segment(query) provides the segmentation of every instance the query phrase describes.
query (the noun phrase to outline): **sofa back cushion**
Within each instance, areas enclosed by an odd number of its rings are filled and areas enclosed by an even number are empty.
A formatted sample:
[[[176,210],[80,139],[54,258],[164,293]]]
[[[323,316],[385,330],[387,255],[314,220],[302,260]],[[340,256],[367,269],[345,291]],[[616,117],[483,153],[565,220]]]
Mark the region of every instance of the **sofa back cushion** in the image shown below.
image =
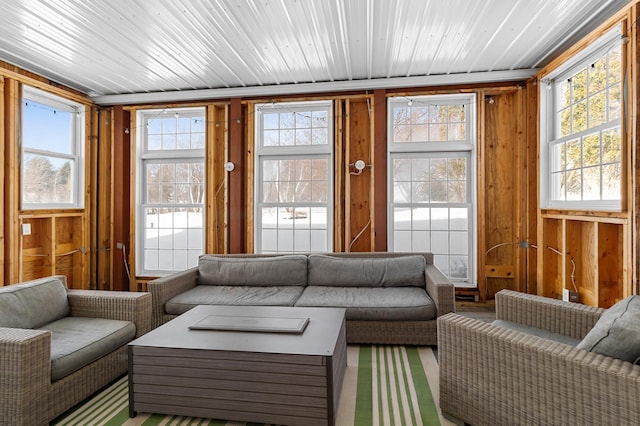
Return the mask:
[[[199,260],[199,285],[253,286],[307,286],[307,255],[290,255],[259,257],[225,257],[209,255],[202,255]]]
[[[421,255],[382,258],[359,258],[337,257],[326,255],[319,255],[311,254],[308,260],[309,275],[308,280],[308,285],[351,287],[400,287],[408,286],[425,287],[425,258]]]
[[[0,287],[0,326],[7,327],[33,329],[68,316],[70,312],[67,296],[66,276],[51,276],[18,284]]]

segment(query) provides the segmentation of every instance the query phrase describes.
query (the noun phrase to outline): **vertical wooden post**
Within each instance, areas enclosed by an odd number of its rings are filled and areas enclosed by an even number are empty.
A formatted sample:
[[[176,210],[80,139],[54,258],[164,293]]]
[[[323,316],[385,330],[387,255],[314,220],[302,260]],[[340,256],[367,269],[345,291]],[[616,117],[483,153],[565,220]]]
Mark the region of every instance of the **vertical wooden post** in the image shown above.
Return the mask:
[[[125,252],[130,256],[134,256],[130,243],[130,219],[133,212],[130,203],[131,186],[130,177],[130,133],[126,133],[130,122],[130,113],[120,106],[116,106],[113,111],[112,128],[113,132],[112,169],[112,215],[113,219],[112,240],[112,273],[112,290],[130,290],[130,282],[124,262],[130,260],[124,256]]]
[[[0,164],[4,165],[0,169],[0,180],[4,181],[4,173],[5,155],[4,150],[6,145],[5,140],[5,109],[4,86],[4,77],[0,75],[0,138],[3,142],[0,151]],[[5,271],[4,267],[5,255],[5,229],[4,220],[0,220],[0,278],[5,282]],[[4,200],[5,190],[5,185],[0,186],[0,200],[2,200],[2,204],[0,206],[0,216],[5,218],[5,204]]]
[[[526,187],[526,235],[531,247],[526,250],[527,269],[526,274],[526,291],[531,294],[538,294],[538,250],[534,249],[531,245],[541,241],[538,235],[538,227],[542,225],[539,215],[539,167],[540,161],[538,157],[539,145],[538,125],[539,121],[538,107],[539,99],[539,92],[538,79],[527,82],[525,111],[526,147],[527,168],[526,173],[527,182]]]
[[[95,196],[96,238],[95,247],[97,251],[96,278],[96,288],[102,290],[112,290],[111,266],[116,249],[115,244],[111,238],[112,208],[112,179],[111,175],[112,165],[112,110],[100,109],[97,114],[97,125],[98,131],[97,146],[96,181]]]
[[[476,156],[477,166],[477,199],[476,203],[477,211],[477,266],[477,285],[480,301],[485,302],[487,294],[487,286],[485,270],[485,266],[486,258],[485,253],[486,249],[485,210],[485,203],[481,201],[485,198],[486,179],[485,166],[485,126],[486,112],[484,99],[485,95],[484,91],[478,91],[476,100],[477,114],[477,152]]]
[[[245,223],[246,219],[245,204],[245,193],[244,176],[245,178],[243,123],[244,125],[244,118],[242,112],[242,104],[240,98],[233,98],[230,103],[229,124],[229,159],[235,166],[234,170],[228,174],[229,186],[229,253],[241,253],[245,252]]]
[[[328,249],[337,252],[341,252],[345,251],[345,229],[346,223],[345,216],[345,184],[346,180],[344,171],[345,169],[345,140],[346,136],[345,127],[345,106],[346,100],[343,98],[336,98],[333,103],[334,131],[334,142],[333,163],[332,167],[333,173],[333,200],[334,204],[333,209],[333,247]]]
[[[4,285],[19,282],[20,254],[20,238],[18,213],[20,208],[19,201],[19,166],[18,162],[19,142],[21,86],[18,81],[10,78],[4,78],[4,85],[4,164],[4,231]]]
[[[347,110],[345,150],[345,166],[343,170],[345,177],[345,193],[346,197],[345,204],[345,252],[369,252],[373,250],[372,234],[373,220],[373,211],[372,207],[373,191],[371,168],[371,154],[373,142],[372,135],[370,97],[361,99],[355,98],[349,99],[346,104]],[[354,165],[357,160],[363,160],[367,166],[362,170],[356,171]]]
[[[206,114],[207,120],[207,139],[205,159],[207,182],[206,231],[205,253],[227,253],[226,236],[226,199],[227,189],[226,172],[223,167],[227,157],[227,107],[218,105],[208,105]]]
[[[630,224],[625,235],[629,242],[630,254],[624,263],[626,270],[631,271],[624,278],[624,283],[630,282],[630,286],[625,294],[640,294],[640,288],[640,163],[638,159],[640,152],[640,121],[638,117],[640,109],[640,55],[638,51],[640,47],[640,31],[638,31],[637,23],[640,18],[640,6],[636,3],[629,10],[629,15],[626,22],[626,32],[629,38],[627,52],[630,52],[626,67],[628,71],[628,99],[633,100],[628,106],[623,119],[627,123],[628,147],[627,152],[630,156],[628,179],[630,188],[627,192],[630,198],[628,206],[629,210],[635,212],[629,216]]]
[[[387,222],[387,155],[387,112],[386,91],[383,89],[378,89],[374,91],[374,99],[373,103],[374,117],[373,165],[373,182],[375,190],[373,198],[374,208],[373,221],[372,219],[374,244],[373,245],[374,251],[387,251],[387,241],[388,237],[387,232],[388,227]]]

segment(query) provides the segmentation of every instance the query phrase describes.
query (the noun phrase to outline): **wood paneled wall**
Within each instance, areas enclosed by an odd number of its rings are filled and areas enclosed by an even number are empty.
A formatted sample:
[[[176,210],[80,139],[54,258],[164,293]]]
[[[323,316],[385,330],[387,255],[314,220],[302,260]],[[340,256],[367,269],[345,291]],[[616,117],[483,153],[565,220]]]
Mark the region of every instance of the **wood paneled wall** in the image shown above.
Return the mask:
[[[373,149],[372,126],[372,106],[370,97],[362,98],[347,98],[340,102],[344,112],[341,116],[343,120],[342,127],[344,131],[340,134],[343,138],[339,143],[344,149],[341,163],[336,169],[336,174],[344,183],[344,200],[338,200],[344,203],[340,208],[344,213],[342,220],[335,220],[336,229],[341,229],[343,236],[341,240],[340,251],[351,252],[369,252],[374,250],[373,240],[374,218],[372,213],[374,193],[373,188],[373,172],[372,153]],[[357,160],[365,161],[365,168],[360,172],[354,167]]]
[[[528,119],[527,108],[533,108],[528,100],[529,93],[524,82],[519,84],[485,85],[478,87],[443,88],[410,92],[411,96],[447,93],[476,92],[479,100],[478,137],[479,212],[478,221],[479,244],[478,249],[479,277],[478,290],[468,292],[484,299],[502,288],[526,290],[536,273],[535,260],[532,266],[528,260],[531,254],[526,246],[534,241],[536,222],[526,218],[535,216],[535,210],[530,212],[530,200],[537,198],[537,177],[530,172],[537,170],[536,143],[528,144],[529,126],[537,125],[535,112]],[[334,251],[385,251],[387,246],[387,97],[400,95],[391,91],[379,90],[374,93],[353,94],[276,100],[272,101],[332,99],[334,103]],[[208,109],[207,187],[207,252],[218,253],[253,252],[254,214],[254,124],[252,118],[255,104],[264,101],[233,99],[218,105],[204,104]],[[235,168],[231,173],[224,172],[222,165],[228,160],[234,162]],[[367,166],[359,173],[355,167],[356,160],[363,160]],[[137,287],[142,289],[148,277],[137,277]],[[486,253],[494,245],[500,246]],[[131,236],[135,233],[132,222]]]
[[[95,265],[94,255],[91,251],[89,216],[93,207],[91,200],[93,185],[90,177],[95,159],[91,146],[95,143],[93,106],[86,96],[4,62],[0,62],[0,132],[2,140],[2,207],[3,219],[1,228],[2,244],[0,248],[3,262],[2,271],[2,284],[9,284],[52,274],[66,275],[69,288],[93,288],[91,275]],[[85,185],[81,192],[84,197],[84,207],[80,209],[54,210],[21,210],[20,189],[20,153],[22,88],[25,84],[85,105],[85,148],[86,158],[85,169],[79,171],[86,176]],[[23,233],[23,224],[32,227],[29,234]]]
[[[526,246],[526,191],[527,179],[525,166],[527,162],[524,125],[526,92],[522,87],[512,91],[492,93],[485,91],[481,107],[485,111],[483,115],[484,141],[482,168],[484,176],[484,187],[479,190],[484,193],[479,197],[479,203],[483,203],[483,218],[484,228],[479,231],[484,233],[484,246],[479,249],[479,256],[483,264],[486,287],[486,297],[492,298],[497,291],[504,288],[522,291],[526,288],[525,257],[522,246]]]
[[[387,249],[387,97],[455,93],[477,94],[477,191],[478,289],[470,292],[482,299],[491,298],[499,289],[508,288],[556,297],[567,281],[572,259],[578,258],[576,275],[582,283],[586,302],[604,305],[638,290],[639,272],[640,174],[637,162],[639,123],[637,117],[639,106],[640,37],[636,28],[640,11],[635,2],[586,39],[557,58],[540,75],[552,69],[609,26],[621,21],[630,40],[626,46],[627,100],[625,107],[625,210],[620,214],[607,215],[544,211],[539,208],[539,76],[526,82],[421,88],[400,91],[384,90],[292,96],[279,99],[230,99],[196,104],[207,108],[207,152],[206,252],[214,253],[254,252],[254,208],[254,136],[253,109],[256,102],[283,102],[291,100],[333,100],[335,116],[334,185],[334,251],[383,251]],[[135,261],[135,110],[160,105],[135,105],[99,109],[80,93],[51,83],[38,76],[0,62],[0,133],[4,148],[0,153],[4,166],[0,171],[5,184],[1,190],[3,221],[0,226],[3,283],[17,282],[22,277],[49,270],[42,262],[23,273],[23,243],[31,244],[33,239],[21,239],[20,223],[33,220],[32,215],[20,211],[18,137],[21,84],[29,84],[88,105],[86,208],[72,212],[37,212],[50,221],[32,222],[45,244],[63,251],[65,242],[59,248],[54,242],[56,232],[66,240],[75,241],[74,232],[81,232],[83,241],[90,239],[90,255],[69,266],[72,275],[82,277],[74,286],[85,288],[139,290],[150,277],[137,277]],[[560,257],[545,246],[571,249],[570,256]],[[223,163],[231,160],[236,168],[231,172],[224,171]],[[367,165],[361,173],[353,165],[361,158]],[[589,259],[595,259],[595,273]]]

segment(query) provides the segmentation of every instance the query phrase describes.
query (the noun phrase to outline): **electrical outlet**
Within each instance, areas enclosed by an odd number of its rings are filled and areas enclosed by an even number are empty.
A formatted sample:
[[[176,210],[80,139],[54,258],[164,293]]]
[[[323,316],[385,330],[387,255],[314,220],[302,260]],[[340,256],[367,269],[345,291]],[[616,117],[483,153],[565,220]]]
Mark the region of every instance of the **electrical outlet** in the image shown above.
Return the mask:
[[[22,226],[22,235],[31,235],[31,223],[23,223]]]
[[[575,303],[579,303],[579,293],[577,292],[566,289],[563,289],[563,298],[562,296],[563,301],[571,302]]]
[[[124,244],[120,242],[117,242],[116,244],[116,248],[119,249],[123,249]]]

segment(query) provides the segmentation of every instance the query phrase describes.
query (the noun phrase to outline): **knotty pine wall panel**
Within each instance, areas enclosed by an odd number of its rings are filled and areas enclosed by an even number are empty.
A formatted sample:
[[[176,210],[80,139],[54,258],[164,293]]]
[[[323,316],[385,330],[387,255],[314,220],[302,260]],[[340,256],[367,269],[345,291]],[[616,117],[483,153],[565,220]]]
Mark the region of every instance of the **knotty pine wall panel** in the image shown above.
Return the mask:
[[[517,89],[511,92],[485,96],[484,147],[484,163],[478,165],[484,169],[484,196],[478,200],[484,204],[484,223],[479,224],[480,232],[484,232],[485,247],[479,247],[479,261],[484,263],[486,298],[492,298],[496,292],[504,288],[523,291],[525,282],[523,254],[525,249],[518,247],[523,235],[523,211],[525,179],[523,147],[525,147],[522,125],[524,117],[523,104],[523,90]]]

